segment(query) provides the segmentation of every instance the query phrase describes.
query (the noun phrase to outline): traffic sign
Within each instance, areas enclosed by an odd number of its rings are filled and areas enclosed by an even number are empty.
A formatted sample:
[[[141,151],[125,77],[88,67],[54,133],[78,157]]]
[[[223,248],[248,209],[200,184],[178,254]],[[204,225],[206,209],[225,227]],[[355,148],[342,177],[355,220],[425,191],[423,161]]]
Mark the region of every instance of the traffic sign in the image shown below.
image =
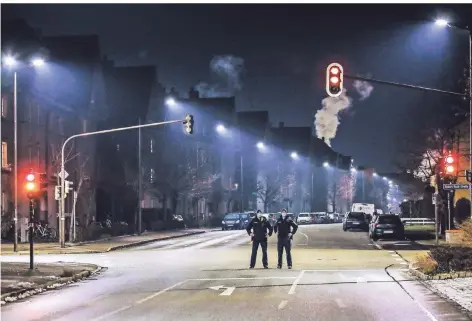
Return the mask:
[[[62,172],[59,172],[57,175],[62,179],[66,179],[69,175],[64,169],[64,177],[62,177]]]
[[[446,190],[460,190],[469,189],[469,184],[443,184],[443,189]]]

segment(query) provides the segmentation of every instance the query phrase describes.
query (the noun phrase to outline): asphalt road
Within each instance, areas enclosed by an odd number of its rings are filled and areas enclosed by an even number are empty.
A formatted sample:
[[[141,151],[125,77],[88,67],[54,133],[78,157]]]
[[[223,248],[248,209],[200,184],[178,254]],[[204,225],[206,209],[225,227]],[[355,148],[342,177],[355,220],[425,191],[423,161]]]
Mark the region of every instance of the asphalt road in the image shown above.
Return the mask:
[[[273,236],[269,241],[269,270],[261,269],[260,255],[255,269],[249,271],[250,241],[245,231],[220,231],[154,243],[139,248],[101,254],[36,256],[36,262],[73,261],[93,263],[109,268],[93,279],[81,282],[57,291],[51,291],[2,307],[1,320],[33,320],[37,321],[56,320],[79,321],[118,320],[346,320],[360,321],[469,320],[466,315],[407,276],[405,272],[406,262],[392,251],[382,249],[382,244],[371,244],[365,232],[343,232],[340,224],[301,226],[293,241],[294,270],[276,269],[276,240]],[[1,257],[2,261],[25,261],[26,257]]]

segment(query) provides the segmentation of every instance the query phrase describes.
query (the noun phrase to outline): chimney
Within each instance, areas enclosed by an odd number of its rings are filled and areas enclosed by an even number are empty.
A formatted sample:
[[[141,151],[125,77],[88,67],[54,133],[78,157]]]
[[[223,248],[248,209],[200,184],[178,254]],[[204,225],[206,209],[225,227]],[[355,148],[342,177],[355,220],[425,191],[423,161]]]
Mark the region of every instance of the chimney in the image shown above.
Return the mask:
[[[279,122],[279,128],[284,128],[284,122]]]
[[[200,99],[199,94],[198,89],[197,91],[195,87],[192,87],[189,92],[189,98],[192,99]]]

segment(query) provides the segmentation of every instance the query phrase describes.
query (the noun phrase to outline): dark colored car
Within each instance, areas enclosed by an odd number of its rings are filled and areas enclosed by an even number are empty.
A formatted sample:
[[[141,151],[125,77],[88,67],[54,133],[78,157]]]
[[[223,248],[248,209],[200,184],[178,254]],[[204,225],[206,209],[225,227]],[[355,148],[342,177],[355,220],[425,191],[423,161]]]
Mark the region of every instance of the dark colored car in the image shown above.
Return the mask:
[[[365,214],[361,212],[350,212],[345,218],[343,224],[343,230],[346,231],[350,229],[359,229],[363,230],[368,231],[369,228],[367,219]]]
[[[240,229],[245,229],[247,225],[252,218],[249,213],[240,213]]]
[[[244,221],[242,215],[244,215],[244,213],[228,213],[230,214],[226,214],[222,221],[222,230],[236,229],[240,229],[244,228]]]
[[[389,238],[404,239],[404,226],[400,218],[396,215],[379,215],[374,217],[374,218],[370,225],[369,233],[369,237],[374,241],[380,238]]]

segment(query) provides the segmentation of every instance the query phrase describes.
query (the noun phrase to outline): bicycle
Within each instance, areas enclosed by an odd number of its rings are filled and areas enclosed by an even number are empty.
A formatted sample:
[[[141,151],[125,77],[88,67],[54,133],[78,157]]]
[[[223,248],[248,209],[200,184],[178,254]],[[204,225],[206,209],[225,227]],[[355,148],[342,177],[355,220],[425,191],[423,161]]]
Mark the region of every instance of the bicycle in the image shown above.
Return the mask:
[[[53,241],[57,239],[57,231],[53,228],[49,228],[47,223],[43,224],[39,223],[34,226],[33,235],[34,238],[39,238],[45,240],[49,240]]]

